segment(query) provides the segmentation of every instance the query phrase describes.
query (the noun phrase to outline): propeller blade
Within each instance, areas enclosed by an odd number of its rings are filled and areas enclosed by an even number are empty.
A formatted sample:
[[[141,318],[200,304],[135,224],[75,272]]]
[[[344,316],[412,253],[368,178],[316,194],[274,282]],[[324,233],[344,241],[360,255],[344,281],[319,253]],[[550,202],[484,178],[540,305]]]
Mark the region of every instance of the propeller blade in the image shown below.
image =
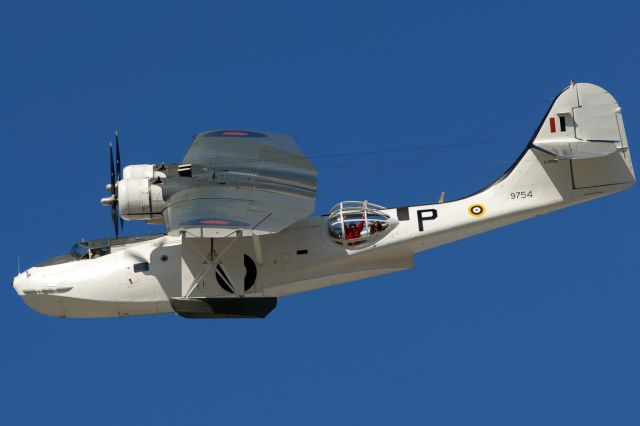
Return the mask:
[[[115,172],[114,167],[113,148],[111,142],[109,143],[110,155],[110,173],[111,193],[115,195]]]
[[[113,148],[111,142],[109,143],[110,155],[110,173],[111,193],[113,199],[111,203],[111,214],[115,232],[116,240],[118,237],[119,232],[118,225],[117,199],[116,191],[115,180],[114,160],[113,153]]]
[[[118,181],[122,180],[123,177],[122,172],[120,151],[119,144],[119,133],[117,129],[116,129],[115,133],[116,151],[116,165],[117,179]],[[119,220],[120,226],[120,230],[122,230],[123,232],[124,226],[124,221],[120,216]]]
[[[121,161],[120,154],[119,141],[119,137],[118,130],[115,131],[116,154],[116,161],[117,181],[120,181],[122,178]]]
[[[116,203],[113,203],[111,207],[111,213],[113,224],[114,224],[114,228],[116,239],[118,239],[119,235],[118,220],[118,216]]]

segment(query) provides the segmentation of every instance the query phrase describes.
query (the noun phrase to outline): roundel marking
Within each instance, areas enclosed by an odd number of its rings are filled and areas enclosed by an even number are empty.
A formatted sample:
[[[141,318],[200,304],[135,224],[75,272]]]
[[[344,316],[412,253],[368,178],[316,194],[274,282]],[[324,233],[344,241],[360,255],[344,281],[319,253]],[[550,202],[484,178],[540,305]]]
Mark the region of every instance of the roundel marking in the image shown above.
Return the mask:
[[[248,136],[250,135],[246,132],[242,131],[226,131],[222,132],[222,135],[227,136]]]
[[[473,204],[475,205],[471,205],[468,209],[469,214],[474,217],[480,217],[484,215],[486,211],[486,209],[484,205],[480,204]]]
[[[225,220],[215,219],[202,219],[200,222],[200,224],[209,225],[226,225],[230,224],[230,222]]]
[[[242,138],[266,138],[268,135],[261,133],[252,131],[238,130],[221,130],[219,131],[208,132],[202,136],[207,137],[219,137]]]

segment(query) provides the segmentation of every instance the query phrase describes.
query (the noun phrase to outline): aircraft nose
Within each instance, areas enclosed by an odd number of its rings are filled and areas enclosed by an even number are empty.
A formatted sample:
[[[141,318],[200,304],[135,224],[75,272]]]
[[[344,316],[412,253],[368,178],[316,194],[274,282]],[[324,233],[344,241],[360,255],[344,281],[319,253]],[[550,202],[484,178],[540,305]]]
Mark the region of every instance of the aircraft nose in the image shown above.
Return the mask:
[[[26,278],[26,272],[23,272],[14,277],[12,281],[12,286],[19,296],[24,296],[24,291]]]
[[[73,287],[60,288],[62,287],[49,287],[33,279],[30,275],[28,271],[15,275],[12,284],[16,292],[29,307],[36,311],[50,316],[61,317],[65,316],[64,304],[61,298],[54,295],[53,294],[67,291]]]
[[[15,276],[13,280],[13,286],[18,295],[22,296],[34,294],[42,295],[57,294],[65,293],[73,289],[73,285],[70,285],[65,282],[61,282],[56,277],[36,272],[32,272],[32,270],[28,270]]]

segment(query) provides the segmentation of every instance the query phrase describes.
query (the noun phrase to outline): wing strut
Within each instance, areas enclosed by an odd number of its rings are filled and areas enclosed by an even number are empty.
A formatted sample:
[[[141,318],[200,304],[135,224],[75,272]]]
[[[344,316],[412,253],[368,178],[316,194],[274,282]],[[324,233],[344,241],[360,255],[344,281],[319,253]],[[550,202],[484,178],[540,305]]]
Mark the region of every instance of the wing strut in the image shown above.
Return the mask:
[[[253,246],[257,265],[262,265],[263,263],[263,256],[261,244],[259,235],[254,234],[252,237]]]
[[[215,254],[212,250],[209,256],[202,256],[202,253],[198,250],[195,251],[200,254],[208,264],[206,268],[195,278],[185,296],[183,297],[187,300],[193,292],[195,288],[211,269],[217,268],[224,255],[233,245],[237,241],[242,237],[242,231],[238,230],[235,237],[227,244],[220,254]],[[241,295],[231,281],[227,280],[229,285],[237,296],[241,296]]]

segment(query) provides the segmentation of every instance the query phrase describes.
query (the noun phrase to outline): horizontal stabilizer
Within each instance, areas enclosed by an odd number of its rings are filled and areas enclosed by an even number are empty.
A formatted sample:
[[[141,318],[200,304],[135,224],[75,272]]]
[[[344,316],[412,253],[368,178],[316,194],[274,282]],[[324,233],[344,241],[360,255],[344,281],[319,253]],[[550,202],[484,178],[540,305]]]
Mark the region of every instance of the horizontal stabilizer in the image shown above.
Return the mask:
[[[534,146],[560,159],[587,159],[608,156],[618,151],[617,141],[590,141],[586,142],[578,139],[567,139],[563,140],[538,140],[534,142]]]

